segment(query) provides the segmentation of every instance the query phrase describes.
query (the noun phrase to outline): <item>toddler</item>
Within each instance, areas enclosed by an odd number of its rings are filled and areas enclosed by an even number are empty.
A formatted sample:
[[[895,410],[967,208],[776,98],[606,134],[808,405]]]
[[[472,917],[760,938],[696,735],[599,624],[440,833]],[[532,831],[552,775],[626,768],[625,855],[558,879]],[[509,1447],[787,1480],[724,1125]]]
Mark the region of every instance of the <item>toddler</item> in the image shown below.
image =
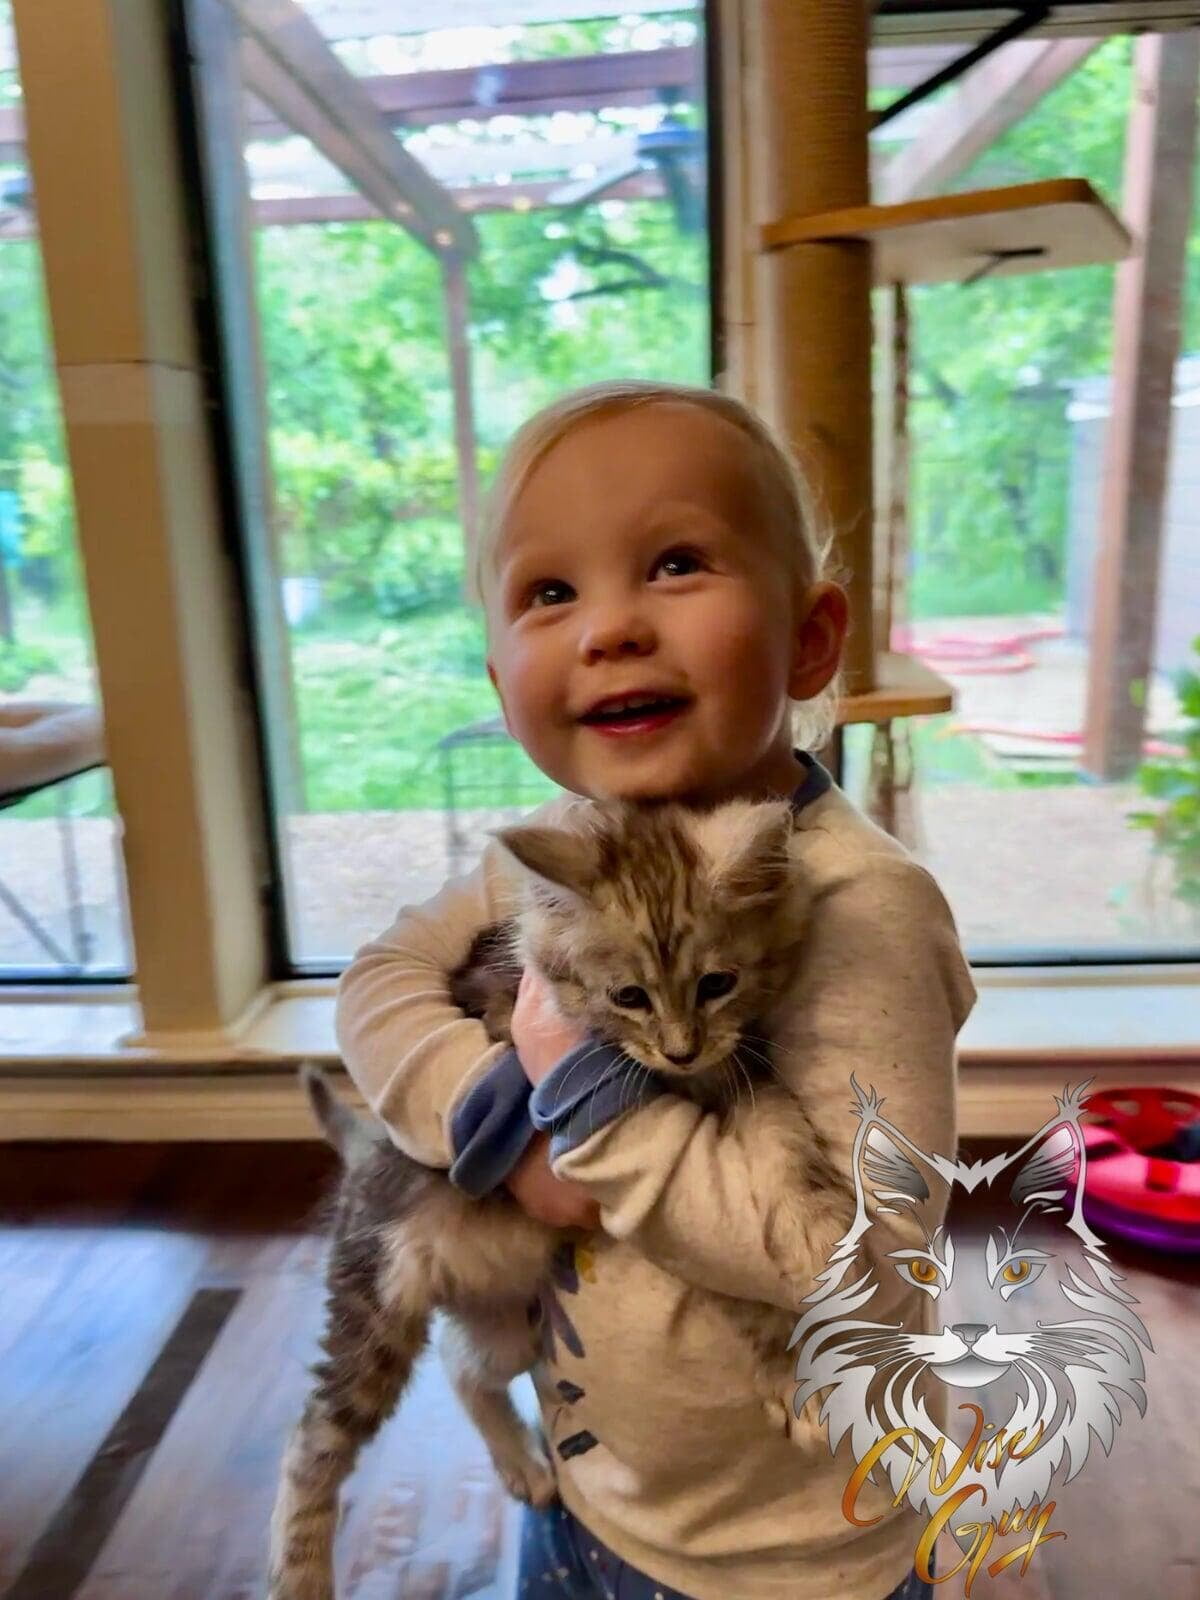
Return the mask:
[[[772,1260],[765,1223],[776,1199],[756,1177],[755,1152],[698,1107],[638,1074],[616,1083],[611,1056],[566,1025],[536,974],[524,975],[508,1048],[451,1005],[446,982],[480,928],[510,911],[518,868],[490,841],[478,865],[357,952],[339,987],[336,1033],[348,1071],[399,1147],[476,1196],[503,1184],[533,1217],[570,1229],[543,1306],[545,1355],[534,1375],[561,1503],[524,1513],[518,1595],[657,1600],[914,1600],[931,1592],[911,1568],[922,1522],[907,1504],[868,1484],[849,1522],[841,1502],[854,1459],[802,1434],[788,1403],[772,1421],[755,1392],[745,1346],[721,1312],[720,1295],[795,1309],[827,1262]],[[674,799],[702,806],[733,797],[789,797],[797,814],[798,858],[815,893],[809,935],[786,1005],[795,1022],[778,1070],[798,1090],[839,1168],[849,1174],[856,1126],[850,1076],[885,1098],[890,1120],[922,1149],[955,1153],[955,1038],[976,997],[947,904],[929,875],[853,806],[809,751],[826,737],[848,612],[844,590],[821,577],[824,555],[798,468],[769,428],[740,402],[706,389],[628,381],[593,385],[550,405],[520,429],[499,472],[475,568],[486,617],[489,673],[511,734],[563,791],[534,814],[551,820],[582,798]],[[926,1331],[931,1301],[890,1272],[869,1316]]]

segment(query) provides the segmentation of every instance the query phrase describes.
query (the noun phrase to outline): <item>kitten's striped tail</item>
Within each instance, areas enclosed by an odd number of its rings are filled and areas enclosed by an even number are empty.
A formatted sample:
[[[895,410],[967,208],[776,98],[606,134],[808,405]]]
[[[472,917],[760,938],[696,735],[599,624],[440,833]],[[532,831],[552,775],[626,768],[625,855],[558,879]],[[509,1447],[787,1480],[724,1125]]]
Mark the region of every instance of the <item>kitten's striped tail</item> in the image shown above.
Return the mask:
[[[314,1115],[325,1138],[338,1153],[346,1167],[353,1167],[377,1150],[384,1137],[382,1127],[367,1117],[359,1114],[346,1105],[334,1091],[326,1074],[312,1061],[304,1061],[300,1068],[300,1078]]]

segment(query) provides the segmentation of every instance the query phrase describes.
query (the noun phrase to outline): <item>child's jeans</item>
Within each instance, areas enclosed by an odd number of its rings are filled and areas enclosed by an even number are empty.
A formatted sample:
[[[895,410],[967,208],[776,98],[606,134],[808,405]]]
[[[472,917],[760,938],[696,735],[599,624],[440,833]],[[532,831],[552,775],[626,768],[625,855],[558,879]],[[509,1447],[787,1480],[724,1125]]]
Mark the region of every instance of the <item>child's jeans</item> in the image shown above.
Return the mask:
[[[559,1600],[565,1595],[571,1600],[686,1600],[690,1598],[632,1568],[587,1531],[560,1503],[542,1512],[524,1508],[516,1600]],[[919,1579],[914,1570],[885,1600],[932,1600],[933,1586]]]

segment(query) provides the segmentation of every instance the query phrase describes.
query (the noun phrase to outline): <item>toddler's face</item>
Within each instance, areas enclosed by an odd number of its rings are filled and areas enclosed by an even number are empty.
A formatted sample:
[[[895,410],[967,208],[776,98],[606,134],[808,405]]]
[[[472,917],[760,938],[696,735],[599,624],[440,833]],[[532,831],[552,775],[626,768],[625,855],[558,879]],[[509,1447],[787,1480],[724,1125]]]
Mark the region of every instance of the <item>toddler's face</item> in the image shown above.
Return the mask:
[[[509,730],[543,771],[567,790],[595,798],[714,800],[761,789],[788,795],[803,775],[792,753],[788,696],[814,693],[801,624],[812,603],[795,585],[773,540],[752,447],[734,425],[693,405],[661,403],[586,420],[550,449],[530,475],[512,507],[499,544],[490,617],[489,675],[499,694]],[[669,714],[600,721],[588,717],[599,700],[637,692],[669,697],[680,704]]]

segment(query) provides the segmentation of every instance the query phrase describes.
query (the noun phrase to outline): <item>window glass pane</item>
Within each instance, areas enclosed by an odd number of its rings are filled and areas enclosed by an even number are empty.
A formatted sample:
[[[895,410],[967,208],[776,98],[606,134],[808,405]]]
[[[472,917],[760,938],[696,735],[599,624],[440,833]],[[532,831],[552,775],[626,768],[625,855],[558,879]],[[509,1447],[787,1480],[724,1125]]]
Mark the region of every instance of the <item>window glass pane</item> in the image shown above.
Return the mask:
[[[336,964],[389,921],[400,903],[426,897],[478,855],[483,829],[546,798],[553,788],[504,733],[485,669],[482,622],[464,600],[464,548],[478,517],[479,496],[505,440],[528,413],[564,389],[607,376],[640,375],[708,382],[710,334],[702,7],[698,4],[475,1],[455,8],[404,0],[306,0],[312,33],[247,38],[222,59],[210,7],[191,10],[212,104],[231,59],[246,129],[240,176],[252,234],[252,304],[245,323],[263,357],[269,510],[249,532],[257,576],[256,615],[291,955],[297,963]],[[317,68],[336,115],[298,113],[287,80]],[[231,181],[211,147],[221,134],[209,109],[210,189]],[[222,289],[226,319],[238,290],[228,264]],[[380,131],[406,159],[380,158]]]
[[[25,158],[20,80],[8,3],[0,0],[0,279],[0,675],[0,980],[28,977],[128,976],[131,958],[113,795],[104,757],[103,727],[44,296],[32,185]]]
[[[936,194],[1071,177],[1088,178],[1119,214],[1145,183],[1153,185],[1158,263],[1142,324],[1132,300],[1119,329],[1113,313],[1117,270],[1110,262],[916,287],[910,291],[910,554],[901,557],[893,643],[918,655],[954,684],[955,712],[912,725],[915,783],[898,801],[921,852],[948,892],[965,938],[976,954],[1182,954],[1200,947],[1200,409],[1200,231],[1193,205],[1198,176],[1193,148],[1176,138],[1125,174],[1127,124],[1134,102],[1133,39],[1011,43],[975,76],[876,130],[876,183],[889,199],[910,198],[923,176]],[[1182,332],[1174,365],[1174,399],[1164,433],[1143,423],[1126,456],[1113,426],[1142,386],[1171,388],[1173,282],[1182,277]],[[876,52],[874,95],[880,105],[939,64],[915,51]],[[1025,115],[961,164],[952,151],[972,152],[970,129],[1001,96],[1032,101]],[[849,742],[854,779],[866,793],[871,735],[859,730]],[[1105,585],[1122,585],[1115,635],[1095,623]],[[1144,468],[1157,455],[1164,460],[1165,490],[1160,506]],[[1122,751],[1132,706],[1137,724],[1127,756]],[[1056,85],[1038,101],[1029,85]],[[944,136],[956,115],[958,146]]]

